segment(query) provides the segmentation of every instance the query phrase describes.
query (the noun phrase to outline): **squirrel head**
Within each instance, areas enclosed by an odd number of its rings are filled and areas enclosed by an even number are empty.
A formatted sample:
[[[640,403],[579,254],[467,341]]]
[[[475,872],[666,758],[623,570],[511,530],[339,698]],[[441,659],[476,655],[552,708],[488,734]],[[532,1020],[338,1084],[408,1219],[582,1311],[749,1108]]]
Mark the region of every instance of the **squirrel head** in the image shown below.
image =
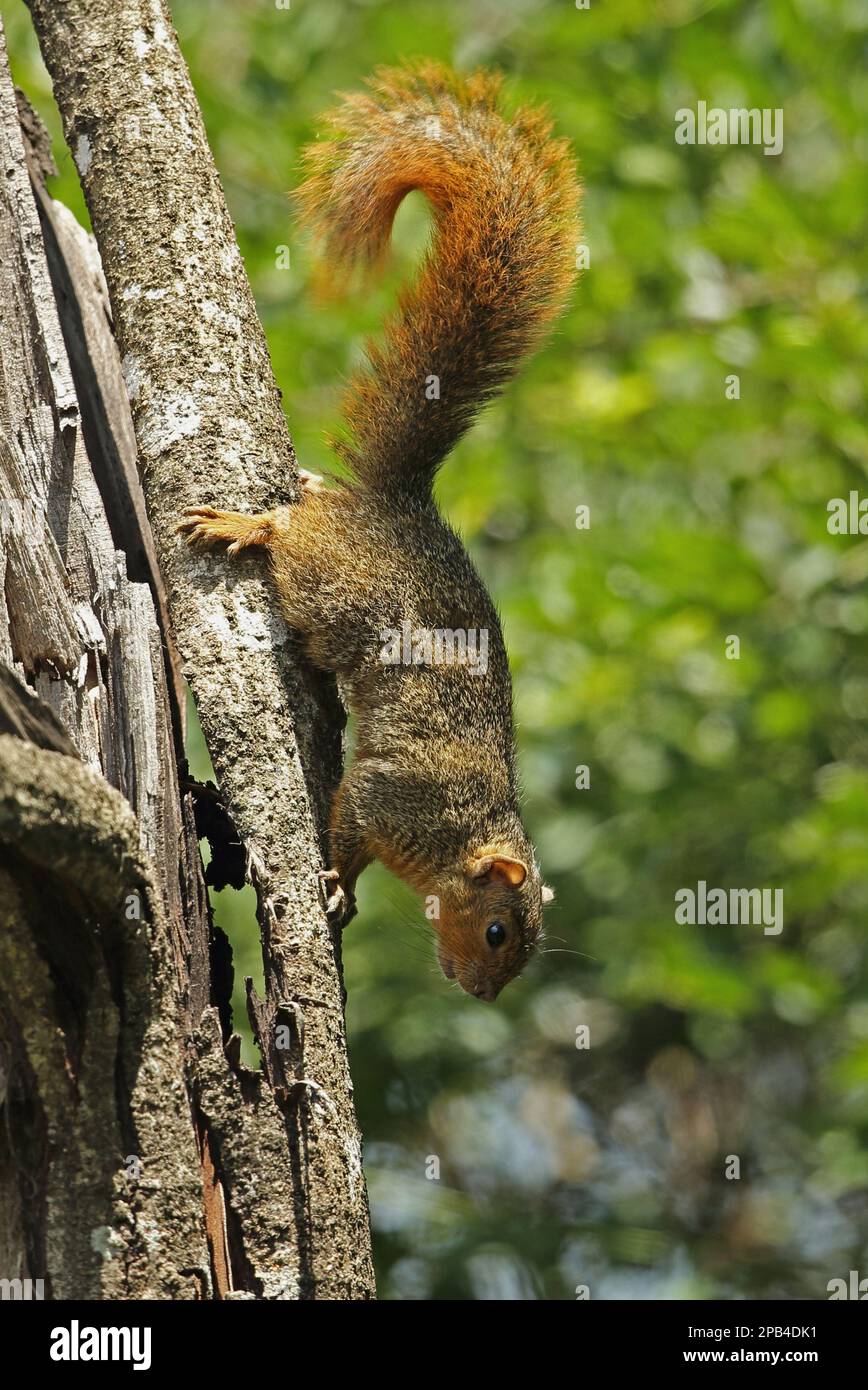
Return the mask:
[[[461,871],[440,889],[440,918],[434,922],[439,963],[447,979],[456,980],[465,992],[492,1003],[506,984],[518,975],[534,952],[542,927],[542,907],[554,897],[553,890],[543,884],[530,847],[491,844],[468,856]]]

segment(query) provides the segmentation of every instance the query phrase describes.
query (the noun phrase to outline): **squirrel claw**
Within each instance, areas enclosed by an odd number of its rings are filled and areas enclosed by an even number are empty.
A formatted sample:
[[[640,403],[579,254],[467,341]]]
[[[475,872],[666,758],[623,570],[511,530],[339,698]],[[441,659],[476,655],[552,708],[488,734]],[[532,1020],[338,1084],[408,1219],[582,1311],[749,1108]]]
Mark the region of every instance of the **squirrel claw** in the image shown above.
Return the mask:
[[[356,902],[354,894],[346,891],[340,881],[339,871],[335,869],[318,870],[318,880],[320,901],[331,924],[344,928],[356,914]]]
[[[193,545],[208,545],[212,543],[211,528],[218,514],[215,508],[202,506],[186,509],[176,527],[177,533],[186,537],[189,543]]]

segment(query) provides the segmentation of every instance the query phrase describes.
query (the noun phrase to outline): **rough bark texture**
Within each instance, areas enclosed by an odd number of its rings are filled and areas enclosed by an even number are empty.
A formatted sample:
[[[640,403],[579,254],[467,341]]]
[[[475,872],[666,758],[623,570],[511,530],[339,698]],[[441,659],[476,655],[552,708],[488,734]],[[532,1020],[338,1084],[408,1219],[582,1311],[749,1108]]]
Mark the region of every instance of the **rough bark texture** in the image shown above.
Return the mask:
[[[210,1288],[209,1258],[202,1218],[202,1177],[184,1058],[184,990],[195,973],[207,988],[207,971],[194,969],[192,938],[207,952],[207,921],[191,808],[179,802],[160,636],[149,586],[128,581],[123,555],[116,551],[85,443],[82,422],[44,251],[5,54],[0,50],[0,556],[5,590],[0,612],[0,729],[0,1040],[5,1112],[0,1138],[3,1219],[0,1223],[0,1271],[3,1277],[43,1278],[52,1297],[198,1296]]]
[[[292,498],[295,464],[265,346],[189,80],[163,5],[139,0],[33,0],[31,10],[87,198],[99,250],[39,185],[45,152],[30,141],[42,232],[31,193],[5,60],[0,53],[0,298],[2,318],[0,559],[7,581],[0,644],[9,686],[0,686],[0,904],[11,925],[3,945],[0,1050],[14,1124],[0,1143],[3,1213],[0,1276],[50,1277],[52,1293],[85,1297],[365,1298],[373,1293],[365,1185],[346,1054],[339,952],[320,907],[316,885],[326,805],[338,771],[342,720],[334,689],[303,671],[257,564],[196,557],[177,543],[173,528],[183,506],[204,501],[252,510]],[[189,794],[179,793],[177,771],[182,721],[175,644],[195,694],[212,759],[258,895],[267,999],[249,1001],[263,1052],[263,1072],[245,1070],[227,1028],[225,952],[210,933]],[[35,1204],[27,1201],[25,1170],[34,1175]],[[106,283],[119,351],[107,326]],[[118,385],[121,359],[132,411]]]
[[[0,972],[5,983],[0,1014],[7,1088],[7,1122],[0,1155],[4,1200],[2,1259],[4,1277],[44,1278],[54,1298],[202,1297],[210,1291],[209,1258],[202,1217],[202,1180],[183,1067],[181,1019],[170,936],[151,862],[142,851],[139,827],[125,799],[76,759],[4,734],[0,739]]]

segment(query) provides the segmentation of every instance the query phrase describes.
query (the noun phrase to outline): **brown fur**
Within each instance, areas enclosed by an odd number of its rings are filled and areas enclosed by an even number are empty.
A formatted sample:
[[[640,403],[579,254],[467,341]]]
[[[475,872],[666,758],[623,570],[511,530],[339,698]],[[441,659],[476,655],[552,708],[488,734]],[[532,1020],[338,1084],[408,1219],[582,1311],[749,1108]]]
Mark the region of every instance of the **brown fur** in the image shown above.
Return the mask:
[[[421,491],[484,403],[512,374],[518,361],[537,345],[546,326],[561,310],[574,277],[577,185],[566,142],[550,139],[550,124],[541,111],[523,109],[507,122],[499,106],[500,76],[482,72],[463,78],[434,63],[379,72],[365,93],[349,96],[327,118],[332,137],[309,147],[304,160],[309,177],[297,194],[306,221],[322,241],[327,261],[346,267],[370,264],[384,255],[397,206],[409,190],[422,189],[434,209],[434,242],[414,285],[401,298],[397,315],[386,325],[383,345],[369,347],[370,365],[352,381],[343,406],[350,439],[338,443],[338,451],[360,477],[380,492]],[[440,403],[426,399],[425,381],[433,375],[440,379]]]
[[[437,511],[432,494],[433,473],[481,405],[505,382],[561,307],[571,282],[577,188],[564,144],[550,139],[548,122],[537,112],[520,112],[508,122],[498,109],[499,78],[479,73],[464,79],[428,63],[415,69],[379,73],[367,94],[348,98],[329,119],[334,137],[310,148],[300,201],[328,256],[345,265],[381,256],[401,197],[421,187],[435,208],[435,238],[419,277],[346,397],[348,438],[336,446],[356,477],[325,489],[306,486],[302,504],[255,517],[196,508],[180,525],[192,543],[265,546],[286,618],[302,633],[311,662],[338,674],[356,720],[356,755],[342,782],[332,813],[331,863],[347,900],[359,873],[375,857],[440,907],[435,925],[441,966],[469,992],[491,1000],[533,952],[541,926],[543,890],[534,852],[519,818],[509,671],[499,620],[489,596],[459,540]],[[466,665],[383,665],[384,629],[399,629],[406,619],[414,628],[488,631],[488,670],[474,675]],[[485,932],[495,920],[505,926],[507,939],[494,949]],[[427,400],[425,386],[431,375],[440,378],[440,400]]]

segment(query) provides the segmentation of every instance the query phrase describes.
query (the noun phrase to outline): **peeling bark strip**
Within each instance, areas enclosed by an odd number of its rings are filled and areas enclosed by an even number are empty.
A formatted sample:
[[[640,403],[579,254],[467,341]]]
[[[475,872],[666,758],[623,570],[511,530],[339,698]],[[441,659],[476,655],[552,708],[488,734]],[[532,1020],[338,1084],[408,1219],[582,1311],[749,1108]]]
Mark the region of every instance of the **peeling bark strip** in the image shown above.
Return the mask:
[[[103,263],[135,426],[145,498],[185,674],[191,681],[217,777],[243,842],[258,900],[268,998],[255,1013],[273,1091],[261,1080],[215,1068],[209,1019],[200,1038],[199,1103],[210,1122],[211,1154],[227,1181],[228,1222],[261,1219],[246,1232],[241,1265],[252,1266],[252,1291],[263,1297],[365,1298],[373,1293],[366,1195],[346,1052],[339,951],[321,912],[316,882],[327,802],[338,772],[341,718],[333,684],[301,669],[255,557],[229,564],[179,546],[173,530],[184,507],[204,502],[257,511],[295,498],[297,471],[266,347],[189,78],[164,4],[155,0],[28,0],[88,205]],[[257,1184],[256,1143],[244,1116],[260,1126],[259,1140],[284,1149],[285,1182],[279,1192]],[[282,1055],[277,1015],[302,1022],[303,1048]]]

